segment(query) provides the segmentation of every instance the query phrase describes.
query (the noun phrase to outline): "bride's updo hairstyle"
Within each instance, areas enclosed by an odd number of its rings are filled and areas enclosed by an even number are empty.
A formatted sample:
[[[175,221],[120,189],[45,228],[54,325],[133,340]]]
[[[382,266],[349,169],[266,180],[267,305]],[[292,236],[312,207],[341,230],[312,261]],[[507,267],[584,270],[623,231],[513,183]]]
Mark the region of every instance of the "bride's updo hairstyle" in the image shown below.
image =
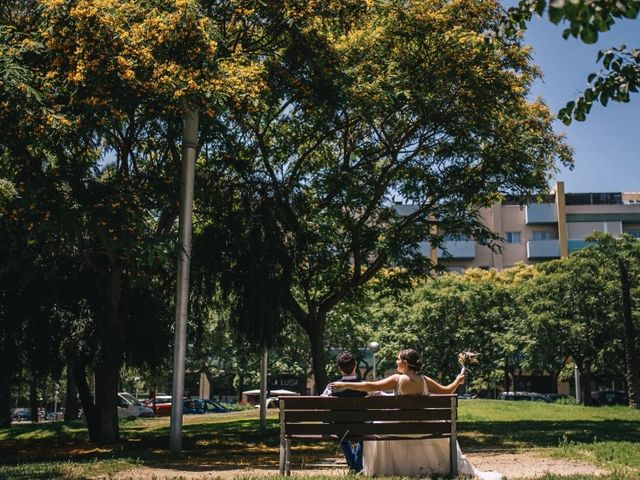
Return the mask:
[[[399,358],[406,362],[408,368],[416,372],[418,372],[422,369],[423,365],[418,352],[412,349],[404,349],[399,352]]]

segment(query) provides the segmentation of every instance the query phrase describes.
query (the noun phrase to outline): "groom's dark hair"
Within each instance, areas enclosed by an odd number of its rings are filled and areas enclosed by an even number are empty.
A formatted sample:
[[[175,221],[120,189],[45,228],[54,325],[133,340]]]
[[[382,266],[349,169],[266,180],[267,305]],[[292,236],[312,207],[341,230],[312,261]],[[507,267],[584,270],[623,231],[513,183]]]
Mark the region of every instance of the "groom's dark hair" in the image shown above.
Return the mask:
[[[356,362],[354,357],[352,353],[347,351],[343,351],[337,358],[337,363],[338,367],[342,372],[349,373],[353,372],[356,366]]]

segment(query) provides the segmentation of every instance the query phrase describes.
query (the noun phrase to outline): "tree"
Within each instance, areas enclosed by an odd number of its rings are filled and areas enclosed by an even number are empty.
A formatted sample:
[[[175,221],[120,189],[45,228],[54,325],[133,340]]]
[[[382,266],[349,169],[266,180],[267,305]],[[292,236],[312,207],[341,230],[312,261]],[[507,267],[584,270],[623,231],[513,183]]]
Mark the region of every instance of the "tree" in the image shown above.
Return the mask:
[[[536,267],[543,273],[533,277],[528,283],[520,296],[525,314],[531,323],[529,330],[529,343],[537,343],[536,347],[529,345],[528,349],[531,354],[552,352],[553,357],[571,356],[580,371],[585,404],[591,403],[591,380],[593,372],[597,366],[602,351],[608,347],[616,336],[615,330],[611,328],[611,304],[613,297],[610,283],[598,260],[593,258],[580,255],[573,255],[566,259],[550,261]],[[546,334],[536,336],[540,331]],[[543,344],[552,341],[550,345]]]
[[[537,275],[528,282],[523,282],[517,290],[516,303],[521,306],[521,316],[513,324],[512,336],[518,339],[519,352],[523,357],[523,365],[529,369],[549,372],[553,378],[553,388],[557,388],[557,381],[571,354],[567,346],[567,340],[565,334],[559,335],[558,328],[551,328],[550,324],[556,327],[561,320],[551,318],[554,306],[548,303],[548,296],[541,300],[537,297],[544,286],[551,283],[555,285],[554,280],[547,278],[536,278],[547,274],[535,269]]]
[[[42,94],[45,113],[19,124],[17,140],[7,147],[11,174],[19,176],[32,164],[45,165],[46,177],[66,198],[67,214],[76,218],[60,230],[73,240],[83,263],[79,267],[95,290],[86,298],[93,325],[86,330],[96,338],[95,358],[76,357],[78,375],[83,377],[87,365],[95,371],[96,385],[95,405],[89,397],[86,381],[78,383],[93,441],[111,442],[119,439],[116,407],[119,370],[125,359],[132,360],[127,338],[157,312],[163,325],[168,325],[166,293],[174,278],[166,256],[172,247],[179,172],[178,124],[184,102],[195,102],[210,116],[226,95],[245,96],[260,87],[258,73],[242,54],[242,32],[259,35],[243,18],[246,6],[224,4],[214,19],[199,2],[96,2],[81,0],[73,2],[11,2],[2,6],[9,29],[7,36],[8,52]],[[226,47],[218,49],[221,29],[228,35]],[[30,21],[13,21],[24,17],[23,6]],[[136,310],[144,304],[157,308]],[[215,25],[221,17],[227,24]],[[162,334],[155,341],[162,343]]]
[[[551,2],[544,0],[520,0],[516,7],[509,8],[498,29],[499,35],[512,34],[517,30],[524,30],[534,14],[543,15],[546,9],[550,21],[556,24],[567,21],[569,25],[563,32],[563,38],[573,37],[580,38],[584,43],[593,44],[598,40],[598,32],[604,32],[612,29],[617,18],[636,19],[640,10],[640,2],[636,0],[627,0],[615,1],[611,0],[591,1],[586,0]],[[557,116],[567,125],[574,119],[584,121],[594,102],[599,102],[605,107],[610,100],[625,103],[630,101],[630,92],[636,93],[640,87],[640,49],[623,46],[602,50],[598,53],[597,62],[602,61],[603,69],[600,73],[593,73],[588,76],[589,87],[574,101],[569,101]]]
[[[636,239],[626,234],[617,239],[608,234],[596,232],[586,239],[592,244],[586,249],[580,252],[581,255],[594,257],[606,271],[612,272],[616,291],[613,316],[622,326],[624,353],[625,373],[630,407],[638,408],[640,404],[640,390],[638,370],[638,338],[633,317],[634,301],[632,290],[638,288],[640,272],[637,267],[640,260],[640,248]]]
[[[398,282],[431,269],[428,260],[418,254],[417,242],[427,239],[438,246],[443,237],[428,233],[434,218],[447,233],[467,234],[486,244],[493,236],[478,220],[478,209],[507,193],[522,195],[544,187],[555,160],[569,162],[570,152],[551,128],[551,117],[543,104],[526,102],[526,93],[536,74],[525,51],[515,43],[486,44],[482,32],[500,18],[494,3],[459,1],[446,3],[380,1],[320,24],[307,25],[300,35],[315,35],[319,40],[304,52],[285,50],[265,63],[268,87],[258,103],[230,111],[223,126],[208,140],[218,172],[208,189],[223,192],[226,198],[242,198],[241,190],[260,195],[276,222],[273,227],[288,255],[280,270],[290,276],[290,287],[283,292],[284,308],[309,335],[316,383],[321,390],[326,382],[325,358],[327,314],[341,302],[346,301],[386,267],[393,266],[385,282]],[[415,205],[409,216],[398,215],[392,206],[394,194]],[[206,216],[217,221],[225,216],[217,204],[209,204]],[[312,58],[311,66],[302,60]]]

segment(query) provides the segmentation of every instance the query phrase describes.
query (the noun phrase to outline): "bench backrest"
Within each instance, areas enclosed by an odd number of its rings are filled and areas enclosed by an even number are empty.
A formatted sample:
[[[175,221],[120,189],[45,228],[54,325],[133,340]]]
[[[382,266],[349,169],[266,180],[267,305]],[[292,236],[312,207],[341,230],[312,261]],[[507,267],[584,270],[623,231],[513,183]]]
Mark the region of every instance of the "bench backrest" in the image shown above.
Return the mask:
[[[280,418],[281,434],[286,438],[305,438],[309,439],[346,437],[373,440],[401,438],[408,435],[433,438],[450,437],[455,430],[457,399],[457,395],[431,395],[427,396],[381,396],[358,398],[316,397],[318,396],[280,398]]]

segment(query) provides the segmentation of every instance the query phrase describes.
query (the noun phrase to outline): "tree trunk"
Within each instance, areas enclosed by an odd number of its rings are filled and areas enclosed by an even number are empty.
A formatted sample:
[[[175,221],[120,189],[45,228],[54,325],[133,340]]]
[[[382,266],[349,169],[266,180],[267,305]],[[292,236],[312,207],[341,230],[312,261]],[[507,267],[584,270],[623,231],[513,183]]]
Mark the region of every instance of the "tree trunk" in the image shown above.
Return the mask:
[[[95,371],[95,404],[97,436],[98,443],[116,443],[119,439],[119,428],[117,415],[119,372],[122,362],[122,332],[120,315],[121,297],[121,284],[122,276],[120,268],[112,265],[113,270],[109,274],[106,279],[107,286],[106,307],[104,314],[98,319],[98,327],[97,331],[99,348]]]
[[[509,367],[508,362],[505,358],[504,374],[503,383],[503,391],[507,392],[510,391],[511,381],[510,383],[509,372]]]
[[[45,380],[41,385],[42,401],[41,403],[45,417],[46,419],[46,413],[48,409],[49,403],[49,399],[47,395],[47,385]]]
[[[242,393],[244,389],[244,378],[243,373],[239,370],[237,373],[238,379],[237,386],[238,390],[237,391],[238,403],[242,403]]]
[[[73,362],[69,361],[67,366],[66,377],[66,387],[64,419],[65,422],[76,420],[78,418],[79,412],[77,396],[77,389],[73,371]]]
[[[37,382],[35,378],[32,378],[30,382],[30,392],[29,396],[30,400],[31,422],[36,424],[39,420],[38,410],[37,393]],[[31,374],[35,377],[35,373]]]
[[[326,369],[324,337],[325,331],[325,319],[316,317],[315,319],[310,318],[308,324],[311,327],[307,331],[310,340],[312,359],[312,368],[315,381],[315,390],[314,394],[319,395],[323,392],[328,382]]]
[[[561,369],[552,369],[551,373],[552,375],[552,392],[550,393],[557,394],[558,392],[558,381],[561,371]]]
[[[625,364],[625,376],[627,384],[629,403],[629,407],[634,408],[638,408],[638,377],[636,373],[637,363],[636,340],[636,335],[632,315],[632,309],[631,288],[627,264],[620,258],[619,266],[622,295],[624,338]]]
[[[73,363],[72,369],[75,382],[78,392],[88,430],[90,442],[94,442],[98,441],[98,437],[96,423],[96,417],[95,408],[89,385],[86,378],[85,367],[83,363],[76,359]]]
[[[117,403],[119,362],[113,361],[109,362],[109,358],[102,358],[95,371],[95,381],[96,385],[95,394],[95,405],[97,436],[97,442],[102,443],[116,443],[119,439],[119,428],[117,412]]]
[[[0,371],[0,428],[6,428],[10,427],[12,418],[11,411],[11,374],[8,368],[7,371]]]
[[[593,400],[591,394],[591,370],[590,365],[585,364],[583,369],[580,370],[581,375],[582,397],[582,405],[593,405]]]

